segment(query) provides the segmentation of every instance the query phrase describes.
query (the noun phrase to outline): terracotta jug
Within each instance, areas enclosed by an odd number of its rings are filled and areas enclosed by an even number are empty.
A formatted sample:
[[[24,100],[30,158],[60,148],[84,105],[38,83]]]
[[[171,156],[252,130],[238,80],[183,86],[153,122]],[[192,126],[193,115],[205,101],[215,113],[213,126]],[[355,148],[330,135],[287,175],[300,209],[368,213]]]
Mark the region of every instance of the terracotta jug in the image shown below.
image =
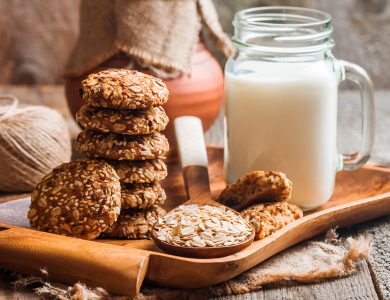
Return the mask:
[[[205,131],[210,127],[218,115],[223,99],[223,73],[221,68],[217,61],[205,47],[200,41],[192,58],[191,74],[172,79],[164,80],[167,85],[170,92],[169,102],[164,107],[170,119],[169,125],[165,132],[169,139],[172,145],[175,143],[174,139],[173,122],[174,118],[184,115],[193,115],[201,118]],[[73,79],[68,79],[65,84],[65,92],[69,108],[74,116],[82,104],[79,92],[81,82],[87,75]],[[128,66],[128,59],[124,58],[112,58],[100,66],[92,70],[90,73],[114,67],[119,68]],[[150,70],[140,70],[140,71],[154,75]]]

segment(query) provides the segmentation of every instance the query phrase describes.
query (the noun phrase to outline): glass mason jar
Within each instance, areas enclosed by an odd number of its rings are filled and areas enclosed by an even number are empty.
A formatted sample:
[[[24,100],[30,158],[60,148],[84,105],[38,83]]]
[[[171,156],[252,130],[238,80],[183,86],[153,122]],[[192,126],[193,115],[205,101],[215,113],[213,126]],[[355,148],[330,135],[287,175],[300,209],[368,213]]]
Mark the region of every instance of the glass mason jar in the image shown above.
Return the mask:
[[[228,60],[225,70],[225,107],[226,113],[225,178],[228,183],[234,182],[239,176],[254,170],[283,171],[293,183],[292,202],[306,210],[313,209],[327,202],[333,191],[336,172],[345,169],[349,170],[361,167],[369,158],[373,144],[374,132],[374,103],[372,82],[362,68],[349,62],[335,59],[331,51],[333,47],[331,16],[318,10],[290,7],[264,7],[244,10],[237,13],[233,23],[235,30],[232,40],[236,48],[236,54]],[[339,155],[337,149],[337,104],[338,84],[344,80],[351,80],[360,87],[363,120],[361,145],[359,151],[351,155]]]

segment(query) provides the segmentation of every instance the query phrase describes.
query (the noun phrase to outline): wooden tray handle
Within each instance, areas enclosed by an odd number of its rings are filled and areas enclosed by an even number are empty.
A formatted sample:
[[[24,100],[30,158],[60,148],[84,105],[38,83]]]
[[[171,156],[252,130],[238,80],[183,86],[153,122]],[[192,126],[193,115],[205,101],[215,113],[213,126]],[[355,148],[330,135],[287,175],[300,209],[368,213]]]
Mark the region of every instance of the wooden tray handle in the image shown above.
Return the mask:
[[[104,288],[108,291],[134,297],[138,294],[146,274],[149,262],[149,253],[143,250],[133,249],[91,241],[62,236],[11,226],[0,223],[0,267],[27,274],[42,276],[42,268],[47,271],[49,280],[57,281],[70,284],[80,281],[90,286]]]

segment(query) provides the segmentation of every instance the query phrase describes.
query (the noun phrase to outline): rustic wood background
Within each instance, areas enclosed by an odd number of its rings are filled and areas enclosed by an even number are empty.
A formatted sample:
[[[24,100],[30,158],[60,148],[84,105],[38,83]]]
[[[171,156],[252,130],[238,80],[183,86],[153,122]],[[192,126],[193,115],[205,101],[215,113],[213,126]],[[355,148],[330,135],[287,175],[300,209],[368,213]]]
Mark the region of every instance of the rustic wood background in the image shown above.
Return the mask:
[[[0,0],[0,83],[47,83],[60,83],[63,66],[73,46],[78,34],[78,12],[79,0]],[[334,35],[337,45],[334,52],[337,57],[352,61],[364,67],[372,77],[377,88],[390,88],[390,61],[388,57],[388,50],[390,46],[390,0],[261,0],[214,0],[223,27],[230,35],[232,31],[231,22],[235,11],[244,8],[265,5],[290,5],[311,7],[321,9],[330,13],[334,19],[335,30]],[[223,59],[219,57],[220,62],[223,63]]]

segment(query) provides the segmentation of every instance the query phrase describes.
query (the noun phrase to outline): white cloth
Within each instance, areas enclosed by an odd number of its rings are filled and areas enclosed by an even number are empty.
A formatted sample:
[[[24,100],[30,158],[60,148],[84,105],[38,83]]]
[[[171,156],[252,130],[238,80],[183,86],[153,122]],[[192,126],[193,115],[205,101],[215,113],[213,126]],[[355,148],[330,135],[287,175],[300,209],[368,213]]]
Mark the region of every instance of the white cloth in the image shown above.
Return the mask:
[[[8,224],[21,227],[30,228],[29,222],[27,217],[27,213],[29,208],[30,202],[30,197],[22,199],[8,202],[0,204],[0,223]]]

